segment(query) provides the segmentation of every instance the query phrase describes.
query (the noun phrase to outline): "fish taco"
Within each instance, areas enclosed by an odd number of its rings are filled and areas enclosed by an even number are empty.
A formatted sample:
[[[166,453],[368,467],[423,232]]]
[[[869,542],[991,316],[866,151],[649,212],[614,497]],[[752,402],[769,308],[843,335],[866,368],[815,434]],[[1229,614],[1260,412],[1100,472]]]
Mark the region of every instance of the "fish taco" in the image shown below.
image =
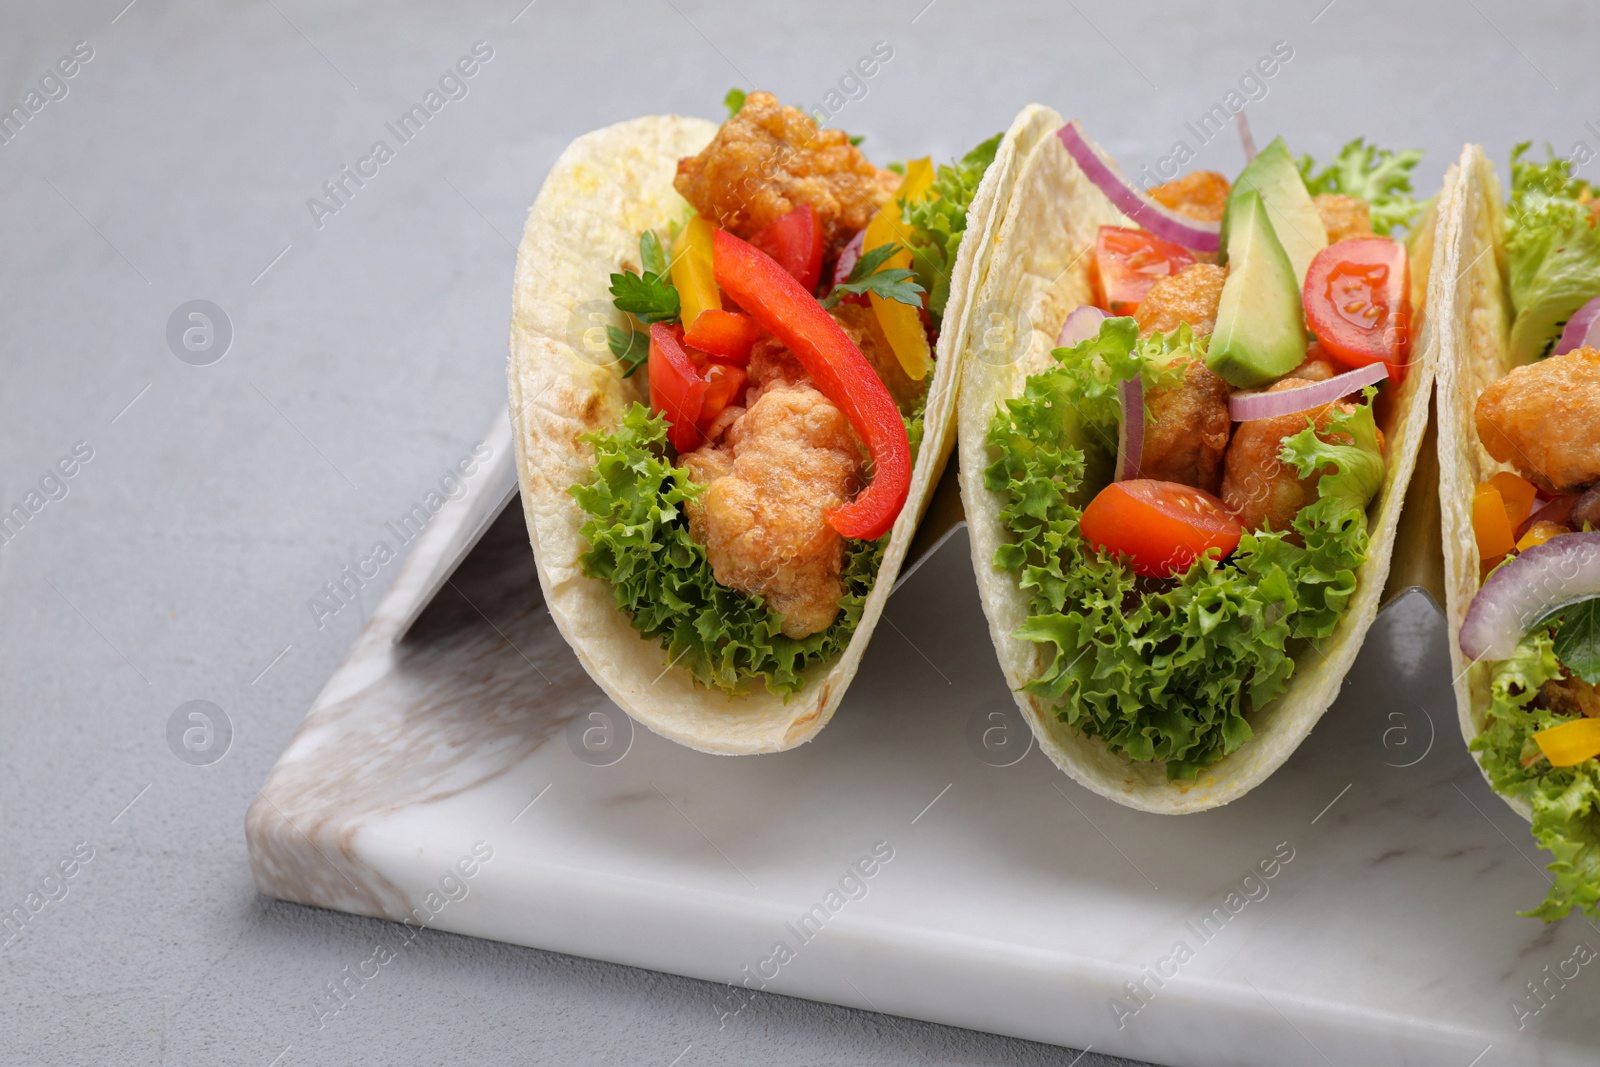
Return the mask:
[[[1381,151],[1357,140],[1326,168],[1292,156],[1281,137],[1253,155],[1237,178],[1200,170],[1146,190],[1129,181],[1077,124],[1050,114],[1055,135],[1040,139],[1024,162],[978,285],[959,400],[960,475],[980,593],[1007,681],[1047,756],[1090,789],[1133,808],[1172,814],[1208,809],[1241,796],[1288,758],[1336,696],[1378,608],[1408,482],[1427,428],[1435,355],[1424,325],[1443,209],[1411,198],[1409,175],[1421,153]],[[1439,201],[1453,196],[1453,173]]]
[[[518,254],[508,378],[522,498],[544,596],[553,618],[591,676],[622,709],[663,736],[710,753],[755,753],[785,750],[811,739],[830,718],[858,666],[928,497],[951,451],[957,343],[966,327],[968,283],[988,255],[993,209],[1004,200],[1021,155],[1046,131],[1021,123],[945,166],[924,158],[885,168],[870,163],[855,139],[762,92],[734,92],[725,123],[666,115],[631,120],[580,137],[556,160],[531,210]]]
[[[1453,327],[1442,337],[1439,400],[1442,515],[1454,684],[1462,732],[1492,788],[1531,823],[1533,837],[1554,856],[1547,896],[1527,914],[1553,922],[1577,908],[1600,919],[1600,531],[1600,203],[1595,186],[1577,178],[1569,160],[1530,160],[1526,143],[1512,151],[1509,199],[1481,147],[1469,144],[1461,159],[1464,195],[1460,207],[1465,269],[1454,294]]]

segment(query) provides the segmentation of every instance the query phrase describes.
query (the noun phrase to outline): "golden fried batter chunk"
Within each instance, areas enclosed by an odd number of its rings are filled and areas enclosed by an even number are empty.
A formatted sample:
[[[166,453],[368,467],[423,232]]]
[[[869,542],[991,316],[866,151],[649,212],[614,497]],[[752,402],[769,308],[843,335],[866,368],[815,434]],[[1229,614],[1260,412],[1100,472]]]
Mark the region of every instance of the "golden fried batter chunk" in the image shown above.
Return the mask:
[[[876,313],[869,305],[841,303],[830,309],[829,313],[866,358],[890,393],[903,414],[910,414],[929,384],[928,380],[916,381],[908,376],[879,324]]]
[[[1286,376],[1307,381],[1326,381],[1338,375],[1341,371],[1328,357],[1318,342],[1313,342],[1308,349],[1305,361]]]
[[[1228,409],[1230,386],[1197,359],[1178,360],[1185,370],[1181,384],[1148,390],[1145,400],[1145,425],[1139,477],[1184,483],[1214,494],[1218,492],[1232,425]]]
[[[1315,206],[1326,231],[1329,244],[1348,239],[1374,235],[1370,222],[1370,212],[1368,203],[1362,199],[1336,194],[1319,194],[1314,199]]]
[[[1196,263],[1186,267],[1177,274],[1163,278],[1152,285],[1134,315],[1142,335],[1171,332],[1181,323],[1189,323],[1196,336],[1209,335],[1213,330],[1226,272],[1226,268],[1210,264]]]
[[[1572,716],[1600,717],[1600,690],[1563,668],[1563,677],[1548,679],[1541,687],[1540,696],[1546,707],[1558,714]]]
[[[1549,493],[1572,492],[1600,479],[1600,399],[1600,351],[1587,346],[1514,369],[1482,391],[1476,406],[1476,427],[1483,446],[1497,461],[1513,465],[1521,475]]]
[[[863,452],[845,415],[812,386],[773,382],[727,431],[722,447],[703,447],[679,459],[694,480],[707,488],[687,509],[691,536],[705,546],[716,580],[727,587],[763,597],[770,608],[783,616],[782,633],[796,639],[825,630],[837,615],[844,588],[840,578],[844,548],[840,535],[824,521],[824,512],[846,502],[862,484]]]
[[[753,346],[747,369],[748,376],[745,402],[747,408],[754,405],[768,388],[803,384],[813,384],[800,362],[785,346],[769,335],[763,335]]]
[[[674,186],[701,215],[745,239],[801,204],[809,204],[820,215],[829,246],[863,228],[897,188],[901,177],[870,164],[841,129],[820,130],[812,118],[796,108],[783,106],[768,92],[750,92],[738,114],[724,123],[709,145],[698,156],[679,159]]]
[[[1334,413],[1332,404],[1321,409],[1238,423],[1227,451],[1221,493],[1224,503],[1248,530],[1287,530],[1301,508],[1316,499],[1316,489],[1322,470],[1301,479],[1294,468],[1278,459],[1284,439],[1305,429],[1308,418],[1314,417],[1319,439],[1332,443],[1350,443],[1348,434],[1324,432]],[[1309,384],[1305,379],[1285,378],[1271,386],[1268,391],[1280,391]],[[1346,414],[1355,410],[1355,405],[1341,400],[1338,408]],[[1380,453],[1385,446],[1381,430],[1377,437]]]
[[[1230,189],[1228,178],[1217,172],[1198,170],[1172,181],[1151,188],[1148,192],[1153,199],[1175,212],[1201,221],[1220,222]]]

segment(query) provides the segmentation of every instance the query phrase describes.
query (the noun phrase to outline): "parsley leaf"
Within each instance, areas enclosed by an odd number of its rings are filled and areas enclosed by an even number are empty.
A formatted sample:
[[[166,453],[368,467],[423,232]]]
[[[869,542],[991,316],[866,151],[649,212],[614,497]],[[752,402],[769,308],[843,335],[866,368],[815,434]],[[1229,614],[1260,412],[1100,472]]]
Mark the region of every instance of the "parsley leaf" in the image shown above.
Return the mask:
[[[851,135],[848,139],[850,144],[853,146],[858,146],[863,143],[865,139],[865,135]]]
[[[1589,598],[1567,609],[1561,616],[1561,623],[1554,636],[1554,651],[1563,665],[1590,685],[1600,685],[1600,598]]]
[[[640,257],[645,272],[641,275],[630,271],[610,274],[610,289],[616,308],[633,315],[646,324],[675,321],[680,315],[680,301],[678,292],[666,278],[667,270],[666,258],[658,238],[653,231],[646,230],[640,238]]]
[[[853,267],[846,282],[837,285],[821,302],[826,309],[835,306],[844,295],[851,294],[876,293],[880,298],[920,307],[923,288],[912,279],[915,272],[906,268],[879,269],[885,261],[901,250],[901,245],[890,242],[863,253]]]
[[[657,235],[651,230],[645,230],[641,235],[640,242],[641,264],[644,271],[662,277],[667,276],[668,266],[664,251]]]
[[[1314,162],[1309,155],[1302,156],[1297,163],[1308,192],[1313,196],[1324,193],[1345,195],[1366,200],[1369,204],[1371,225],[1375,233],[1388,235],[1396,225],[1408,226],[1422,207],[1411,195],[1410,172],[1424,155],[1420,150],[1411,149],[1394,152],[1380,149],[1357,138],[1344,146],[1332,164],[1324,168],[1320,174],[1313,175]]]
[[[627,331],[609,325],[606,329],[609,347],[612,353],[626,368],[622,374],[623,379],[629,377],[648,359],[649,340],[647,331],[634,328],[630,321]]]
[[[732,87],[724,97],[724,104],[728,110],[730,119],[738,114],[745,103],[747,95],[744,90]]]

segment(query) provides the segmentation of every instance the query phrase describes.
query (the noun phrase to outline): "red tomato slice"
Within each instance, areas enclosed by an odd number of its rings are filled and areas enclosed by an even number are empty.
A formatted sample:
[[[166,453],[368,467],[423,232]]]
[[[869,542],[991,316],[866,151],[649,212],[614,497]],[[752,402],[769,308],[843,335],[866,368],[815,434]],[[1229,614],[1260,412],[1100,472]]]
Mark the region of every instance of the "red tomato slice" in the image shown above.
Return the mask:
[[[701,443],[702,436],[696,424],[700,417],[708,385],[682,346],[678,328],[657,322],[651,326],[648,360],[649,393],[652,409],[665,415],[669,423],[669,440],[679,454],[691,451]]]
[[[747,373],[743,368],[710,361],[704,369],[706,384],[705,395],[697,425],[703,431],[729,406],[742,395],[747,379]]]
[[[1100,306],[1114,315],[1131,315],[1156,281],[1179,272],[1196,261],[1193,254],[1181,245],[1158,238],[1144,230],[1107,226],[1100,226],[1095,246],[1095,272],[1100,298]]]
[[[699,314],[695,321],[684,333],[683,340],[685,345],[704,352],[713,358],[742,365],[748,362],[751,350],[760,333],[760,328],[748,315],[717,309],[706,309]]]
[[[822,220],[809,204],[803,204],[770,224],[750,239],[751,244],[777,262],[809,292],[815,292],[820,278],[824,249]]]
[[[1410,348],[1410,278],[1405,245],[1382,237],[1360,237],[1338,242],[1317,253],[1308,270],[1302,295],[1307,322],[1330,356],[1351,369],[1379,361],[1387,364],[1391,378],[1397,382],[1403,378]]]
[[[1236,549],[1244,528],[1219,499],[1202,490],[1179,483],[1146,479],[1137,479],[1111,483],[1094,498],[1082,514],[1079,527],[1086,541],[1114,553],[1130,557],[1132,567],[1138,574],[1161,577],[1183,573],[1202,553],[1215,548],[1220,559]]]

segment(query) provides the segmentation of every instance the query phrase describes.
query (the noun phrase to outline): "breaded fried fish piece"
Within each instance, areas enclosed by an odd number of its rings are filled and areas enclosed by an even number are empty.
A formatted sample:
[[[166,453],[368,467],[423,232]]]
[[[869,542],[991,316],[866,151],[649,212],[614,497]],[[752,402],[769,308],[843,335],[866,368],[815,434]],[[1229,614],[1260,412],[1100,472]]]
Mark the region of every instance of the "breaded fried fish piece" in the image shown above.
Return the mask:
[[[1368,202],[1362,199],[1338,194],[1320,194],[1313,198],[1315,206],[1327,234],[1329,244],[1357,237],[1373,236]]]
[[[742,238],[749,238],[800,204],[809,204],[820,217],[829,246],[865,227],[898,186],[902,178],[869,162],[841,129],[819,129],[815,121],[799,109],[782,105],[768,92],[750,92],[739,112],[723,124],[709,145],[697,156],[679,160],[674,186],[699,214]]]
[[[1145,425],[1139,477],[1183,483],[1215,494],[1219,491],[1232,424],[1228,408],[1231,387],[1196,358],[1175,361],[1183,366],[1183,381],[1175,386],[1151,388],[1145,396]]]
[[[1285,439],[1306,429],[1308,418],[1314,418],[1318,438],[1329,443],[1350,443],[1348,434],[1325,432],[1334,414],[1333,404],[1321,409],[1241,422],[1235,430],[1226,455],[1221,498],[1247,530],[1288,530],[1301,508],[1315,500],[1322,470],[1302,479],[1292,467],[1278,458]],[[1284,378],[1267,389],[1273,393],[1310,384],[1306,379]],[[1337,406],[1342,413],[1354,412],[1356,405],[1340,400]],[[1380,452],[1384,450],[1384,438],[1380,430],[1377,439]]]
[[[1550,494],[1575,491],[1600,479],[1600,350],[1587,346],[1516,368],[1484,389],[1477,402],[1475,416],[1480,442],[1495,460],[1513,465],[1520,474]]]
[[[862,485],[863,452],[846,416],[813,386],[773,380],[726,433],[722,447],[703,447],[680,458],[694,480],[707,487],[687,508],[691,537],[704,545],[716,579],[722,585],[764,598],[769,607],[783,617],[782,633],[795,639],[825,630],[838,614],[844,546],[840,535],[824,519],[825,512],[848,501]]]
[[[1172,181],[1150,188],[1149,195],[1164,206],[1178,213],[1201,221],[1220,222],[1230,190],[1228,179],[1218,172],[1197,170]]]
[[[1208,335],[1213,331],[1223,286],[1227,273],[1225,268],[1213,264],[1195,263],[1186,267],[1178,273],[1161,279],[1152,285],[1134,314],[1141,336],[1172,331],[1181,323],[1188,323],[1196,336]]]

